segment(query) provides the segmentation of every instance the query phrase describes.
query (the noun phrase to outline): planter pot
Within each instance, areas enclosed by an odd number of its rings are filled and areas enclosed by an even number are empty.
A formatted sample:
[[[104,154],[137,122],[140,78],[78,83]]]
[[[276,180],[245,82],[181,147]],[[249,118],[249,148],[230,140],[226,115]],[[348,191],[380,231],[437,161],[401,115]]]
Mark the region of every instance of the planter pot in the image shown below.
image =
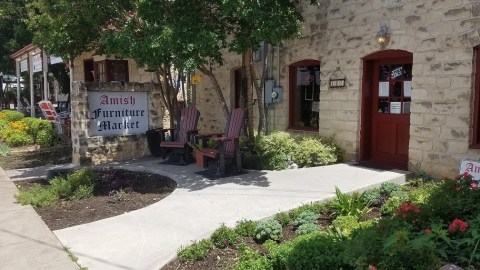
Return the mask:
[[[196,163],[196,165],[202,168],[206,168],[204,166],[204,159],[202,153],[199,151],[194,150],[193,154],[194,154],[195,159]]]

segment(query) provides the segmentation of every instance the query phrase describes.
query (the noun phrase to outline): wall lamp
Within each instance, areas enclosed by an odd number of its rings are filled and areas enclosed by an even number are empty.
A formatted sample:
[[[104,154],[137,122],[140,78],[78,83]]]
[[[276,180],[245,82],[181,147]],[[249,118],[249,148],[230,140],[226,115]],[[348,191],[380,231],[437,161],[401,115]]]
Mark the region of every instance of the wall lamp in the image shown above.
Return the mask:
[[[376,38],[377,43],[383,47],[384,46],[389,42],[390,38],[390,33],[387,31],[389,30],[387,25],[382,25],[381,24],[380,29],[377,33]]]

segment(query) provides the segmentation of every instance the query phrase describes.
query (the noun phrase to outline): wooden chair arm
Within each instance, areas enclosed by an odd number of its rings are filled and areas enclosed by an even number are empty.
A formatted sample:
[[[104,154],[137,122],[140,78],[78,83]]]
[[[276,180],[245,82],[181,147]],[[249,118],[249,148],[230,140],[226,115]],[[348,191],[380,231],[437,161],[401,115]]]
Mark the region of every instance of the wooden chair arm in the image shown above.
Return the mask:
[[[230,141],[233,140],[240,139],[240,136],[233,136],[231,137],[216,137],[212,138],[212,140],[220,142]]]

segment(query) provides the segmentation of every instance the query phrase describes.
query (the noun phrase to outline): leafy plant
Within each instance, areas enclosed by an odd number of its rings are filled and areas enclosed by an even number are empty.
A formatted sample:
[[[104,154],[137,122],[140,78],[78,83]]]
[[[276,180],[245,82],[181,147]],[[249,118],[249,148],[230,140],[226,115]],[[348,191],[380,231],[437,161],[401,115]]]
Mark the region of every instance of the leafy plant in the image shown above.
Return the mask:
[[[109,199],[108,201],[112,203],[114,203],[124,201],[126,200],[126,195],[127,195],[124,189],[120,188],[119,190],[111,190],[108,195]]]
[[[305,223],[301,225],[296,229],[296,234],[299,235],[303,235],[313,233],[319,231],[319,227],[316,224],[312,223]]]
[[[255,250],[242,243],[239,245],[238,250],[240,254],[240,257],[235,267],[236,270],[249,270],[253,269],[258,270],[265,270],[272,269],[271,262],[266,257],[262,256]]]
[[[11,152],[10,148],[6,145],[0,142],[0,156],[7,156],[11,154]]]
[[[250,237],[254,236],[256,227],[257,227],[258,223],[259,222],[248,220],[242,220],[238,222],[237,223],[234,229],[236,233],[240,236],[246,237]]]
[[[386,215],[390,215],[394,213],[404,202],[408,201],[408,194],[402,191],[398,191],[400,192],[396,192],[381,206],[380,210],[382,214]]]
[[[58,200],[58,196],[51,189],[47,189],[37,185],[38,186],[34,186],[27,190],[22,190],[14,197],[23,205],[29,204],[36,207],[41,207],[48,206],[54,203]]]
[[[332,164],[342,159],[340,155],[340,157],[336,155],[336,147],[334,146],[322,143],[322,140],[320,139],[305,137],[300,142],[296,147],[293,153],[293,160],[301,167],[309,167],[325,165]]]
[[[294,209],[289,212],[289,215],[292,220],[294,220],[299,217],[299,215],[303,212],[310,211],[318,215],[322,214],[326,211],[326,207],[324,203],[320,202],[314,202],[312,203],[308,203]]]
[[[33,144],[33,139],[28,134],[19,132],[15,132],[9,134],[4,137],[5,139],[6,144],[11,147],[15,147],[28,145]]]
[[[211,239],[214,245],[218,248],[222,249],[233,246],[238,240],[238,236],[234,229],[229,228],[224,224],[223,224],[211,235]]]
[[[0,111],[0,120],[4,120],[8,122],[17,121],[18,121],[25,117],[24,116],[23,113],[11,110],[2,110],[4,111]]]
[[[336,187],[336,197],[327,204],[332,209],[334,217],[339,215],[346,216],[355,216],[359,218],[369,211],[369,205],[365,205],[362,199],[362,194],[356,192],[351,194],[342,193],[338,187]]]
[[[269,239],[276,241],[280,240],[283,236],[282,231],[282,227],[280,223],[276,220],[275,219],[271,219],[271,220],[260,222],[257,226],[255,230],[255,237],[258,241],[263,242]]]
[[[310,223],[314,224],[319,217],[319,215],[314,213],[310,211],[305,211],[301,213],[300,214],[295,220],[294,225],[298,227],[299,226]]]
[[[282,226],[283,227],[284,227],[290,224],[291,220],[291,219],[288,213],[284,212],[280,212],[276,214],[275,213],[274,219],[278,221]]]
[[[80,185],[75,191],[73,195],[73,199],[78,200],[86,199],[91,197],[93,196],[94,186],[92,185]]]
[[[193,244],[188,247],[181,247],[177,253],[178,256],[181,261],[194,261],[203,259],[210,251],[213,247],[213,243],[209,240],[205,239],[198,242],[193,242]]]

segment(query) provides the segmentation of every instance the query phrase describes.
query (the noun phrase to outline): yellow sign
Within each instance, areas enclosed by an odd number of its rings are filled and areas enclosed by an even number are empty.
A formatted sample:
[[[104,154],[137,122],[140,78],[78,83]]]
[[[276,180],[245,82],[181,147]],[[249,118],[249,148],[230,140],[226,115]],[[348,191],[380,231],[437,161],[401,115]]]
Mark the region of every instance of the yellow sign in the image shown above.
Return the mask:
[[[194,75],[194,77],[193,75],[191,79],[192,83],[193,84],[197,84],[201,83],[201,76],[199,75]]]

